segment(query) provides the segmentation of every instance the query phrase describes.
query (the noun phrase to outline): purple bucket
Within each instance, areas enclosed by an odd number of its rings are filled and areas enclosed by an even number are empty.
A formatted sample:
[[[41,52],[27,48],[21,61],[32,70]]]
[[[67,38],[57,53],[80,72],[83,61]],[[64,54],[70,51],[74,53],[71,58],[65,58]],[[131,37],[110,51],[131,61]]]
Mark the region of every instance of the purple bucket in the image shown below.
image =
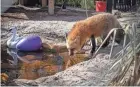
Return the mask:
[[[16,46],[17,49],[23,51],[35,51],[40,49],[42,45],[42,42],[39,36],[30,36],[26,37],[19,41],[17,45]]]

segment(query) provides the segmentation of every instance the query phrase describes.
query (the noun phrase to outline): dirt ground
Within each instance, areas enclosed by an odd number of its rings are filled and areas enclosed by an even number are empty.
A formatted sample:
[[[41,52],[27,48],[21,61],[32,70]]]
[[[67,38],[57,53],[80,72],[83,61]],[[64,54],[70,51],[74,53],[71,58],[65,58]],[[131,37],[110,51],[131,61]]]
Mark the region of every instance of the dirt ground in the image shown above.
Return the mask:
[[[7,12],[2,15],[2,33],[1,38],[2,36],[2,41],[3,43],[3,39],[7,39],[7,30],[8,30],[12,27],[16,26],[18,29],[18,34],[24,36],[34,34],[41,36],[43,41],[58,43],[58,42],[61,43],[65,41],[64,36],[65,33],[69,31],[75,21],[80,20],[86,18],[85,14],[78,12],[65,11],[63,12],[57,12],[57,14],[50,17],[45,9],[37,11],[27,11],[23,9],[18,9],[12,8],[7,11]]]
[[[47,43],[64,44],[65,44],[65,39],[64,37],[66,32],[70,31],[71,28],[74,23],[79,20],[84,19],[86,18],[86,14],[84,12],[80,12],[68,10],[62,11],[56,11],[56,14],[52,16],[48,15],[48,14],[46,9],[42,9],[37,11],[27,11],[23,9],[12,8],[7,11],[7,12],[2,14],[2,19],[1,17],[2,22],[1,27],[1,45],[3,46],[7,45],[5,43],[8,37],[10,37],[10,34],[7,34],[9,29],[12,27],[16,26],[18,29],[18,34],[22,36],[26,36],[32,34],[39,35],[43,41],[43,42]],[[109,59],[108,56],[110,48],[109,46],[108,48],[102,49],[95,59],[91,59],[87,61],[79,63],[67,69],[52,76],[40,78],[36,80],[26,80],[16,79],[15,82],[18,85],[52,85],[50,86],[59,85],[59,86],[66,85],[75,85],[73,86],[83,85],[81,86],[90,85],[94,86],[101,85],[107,85],[109,80],[114,76],[115,71],[110,72],[108,75],[105,75],[115,60],[116,59]],[[127,13],[128,14],[123,14],[123,17],[119,19],[122,25],[129,23],[133,21],[136,22],[139,17],[137,17],[133,14]],[[113,50],[113,55],[117,53],[122,47],[121,44],[120,46],[116,46],[114,52]],[[93,12],[89,12],[89,16],[91,16]]]

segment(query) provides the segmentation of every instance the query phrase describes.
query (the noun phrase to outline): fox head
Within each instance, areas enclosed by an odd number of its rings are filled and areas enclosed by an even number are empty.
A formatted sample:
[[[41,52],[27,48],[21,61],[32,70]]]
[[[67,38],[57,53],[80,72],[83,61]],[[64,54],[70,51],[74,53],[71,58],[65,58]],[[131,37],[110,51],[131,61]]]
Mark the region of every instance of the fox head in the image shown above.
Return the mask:
[[[65,35],[66,41],[66,45],[69,52],[69,56],[70,54],[71,56],[75,54],[73,53],[76,53],[81,50],[81,49],[84,45],[84,44],[88,37],[90,37],[90,33],[91,33],[89,29],[89,26],[84,22],[86,21],[79,21],[75,23],[72,28],[68,35],[67,34]]]
[[[66,45],[69,52],[69,55],[72,56],[73,55],[81,49],[80,44],[80,36],[77,36],[73,39],[72,39],[67,36],[67,32],[65,36],[66,40]]]

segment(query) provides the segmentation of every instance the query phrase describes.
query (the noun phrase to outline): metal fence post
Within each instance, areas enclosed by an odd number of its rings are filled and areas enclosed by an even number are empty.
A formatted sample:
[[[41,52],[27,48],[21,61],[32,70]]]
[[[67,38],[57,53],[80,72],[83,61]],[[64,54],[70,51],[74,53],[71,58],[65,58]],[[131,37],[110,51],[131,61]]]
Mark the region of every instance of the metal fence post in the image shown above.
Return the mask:
[[[63,1],[62,5],[63,4],[62,8],[65,9],[66,9],[67,1],[68,0],[63,0]]]
[[[107,12],[112,13],[112,0],[107,0],[107,4],[106,9]]]
[[[113,9],[116,10],[116,8],[117,0],[113,0]]]
[[[48,11],[50,15],[53,15],[54,13],[54,2],[56,1],[53,0],[49,0],[48,3]]]

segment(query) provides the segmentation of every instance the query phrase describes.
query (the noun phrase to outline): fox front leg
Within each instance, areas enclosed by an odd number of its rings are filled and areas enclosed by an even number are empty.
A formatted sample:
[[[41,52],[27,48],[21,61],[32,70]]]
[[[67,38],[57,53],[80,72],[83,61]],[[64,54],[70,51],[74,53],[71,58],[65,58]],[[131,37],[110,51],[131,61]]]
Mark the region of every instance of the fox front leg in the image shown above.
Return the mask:
[[[91,42],[92,48],[90,52],[91,57],[95,51],[96,47],[96,44],[94,35],[92,35],[91,38]]]

